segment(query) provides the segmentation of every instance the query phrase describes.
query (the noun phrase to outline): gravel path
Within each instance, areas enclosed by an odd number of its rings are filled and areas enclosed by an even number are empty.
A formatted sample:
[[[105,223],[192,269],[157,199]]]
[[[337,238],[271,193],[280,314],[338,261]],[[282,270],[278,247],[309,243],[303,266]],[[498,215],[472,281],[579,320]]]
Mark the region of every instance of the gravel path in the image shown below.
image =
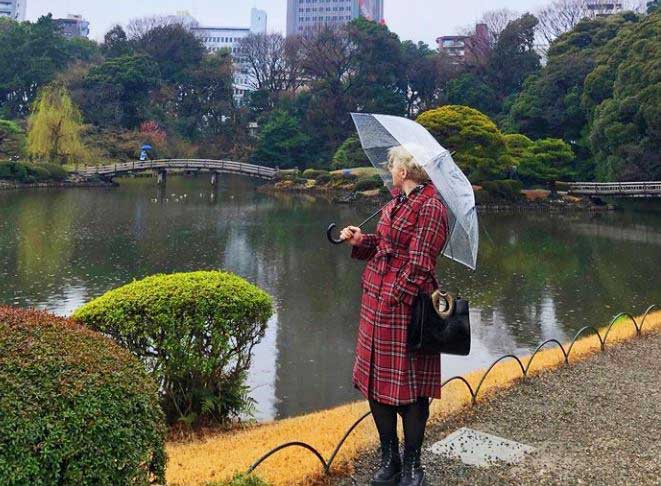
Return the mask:
[[[425,448],[461,427],[468,427],[527,444],[538,449],[521,464],[514,466],[503,465],[482,469],[443,459],[425,450],[422,457],[427,471],[428,485],[452,484],[479,485],[512,484],[661,485],[661,334],[656,333],[612,347],[583,362],[532,378],[453,418],[429,427]],[[356,473],[353,477],[335,478],[331,482],[334,486],[367,485],[378,461],[377,452],[373,451],[357,459],[355,465]]]

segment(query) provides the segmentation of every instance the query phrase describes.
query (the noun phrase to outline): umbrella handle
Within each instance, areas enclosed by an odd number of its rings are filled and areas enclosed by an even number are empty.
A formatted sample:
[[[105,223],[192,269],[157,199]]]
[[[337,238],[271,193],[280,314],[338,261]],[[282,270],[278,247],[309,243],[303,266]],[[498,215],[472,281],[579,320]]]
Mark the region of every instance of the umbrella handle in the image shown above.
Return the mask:
[[[337,239],[333,237],[332,233],[336,226],[336,224],[332,222],[327,229],[326,233],[328,240],[332,243],[336,245],[340,245],[346,241],[342,239]]]

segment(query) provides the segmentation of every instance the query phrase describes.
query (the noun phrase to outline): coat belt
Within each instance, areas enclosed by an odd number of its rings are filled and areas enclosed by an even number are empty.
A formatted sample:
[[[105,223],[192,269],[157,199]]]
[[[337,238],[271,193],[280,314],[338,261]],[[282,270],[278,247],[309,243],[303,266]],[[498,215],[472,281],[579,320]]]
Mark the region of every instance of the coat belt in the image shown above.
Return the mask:
[[[375,269],[379,274],[384,275],[387,271],[389,266],[393,265],[399,268],[405,264],[409,253],[396,250],[388,245],[384,245],[381,243],[378,247],[374,259],[376,264]]]

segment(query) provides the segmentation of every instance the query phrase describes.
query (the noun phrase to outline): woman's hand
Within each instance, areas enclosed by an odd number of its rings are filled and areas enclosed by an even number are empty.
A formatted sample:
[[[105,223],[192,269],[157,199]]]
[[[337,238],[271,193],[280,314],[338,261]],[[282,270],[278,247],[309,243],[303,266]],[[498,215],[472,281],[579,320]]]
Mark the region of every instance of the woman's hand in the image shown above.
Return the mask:
[[[353,226],[348,226],[341,231],[340,235],[340,239],[348,242],[352,246],[357,246],[361,244],[364,236],[360,228]]]

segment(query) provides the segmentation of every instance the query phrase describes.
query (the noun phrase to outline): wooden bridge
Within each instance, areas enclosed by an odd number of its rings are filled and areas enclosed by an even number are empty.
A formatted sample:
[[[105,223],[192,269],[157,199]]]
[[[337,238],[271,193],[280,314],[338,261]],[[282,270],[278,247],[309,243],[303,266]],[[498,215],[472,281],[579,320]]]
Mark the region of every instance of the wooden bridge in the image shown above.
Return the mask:
[[[570,194],[590,196],[602,196],[625,197],[642,198],[661,197],[661,180],[654,182],[601,183],[585,183],[581,182],[575,183],[567,183],[566,185]]]
[[[77,171],[82,176],[98,176],[108,179],[121,176],[143,172],[152,171],[158,174],[158,184],[165,183],[168,171],[183,171],[212,173],[211,184],[216,184],[218,174],[224,173],[229,174],[237,174],[269,180],[275,179],[278,169],[245,163],[223,160],[193,159],[161,159],[161,160],[126,162],[100,166],[89,166]]]

